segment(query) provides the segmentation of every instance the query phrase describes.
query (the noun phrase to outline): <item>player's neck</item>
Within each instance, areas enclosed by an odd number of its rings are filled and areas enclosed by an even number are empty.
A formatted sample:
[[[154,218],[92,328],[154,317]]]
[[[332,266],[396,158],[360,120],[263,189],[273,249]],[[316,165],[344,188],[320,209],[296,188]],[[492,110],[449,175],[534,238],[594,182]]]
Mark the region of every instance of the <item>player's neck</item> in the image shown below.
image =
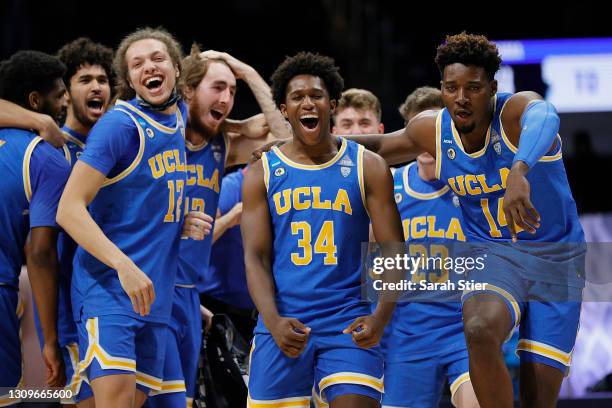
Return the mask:
[[[462,143],[464,150],[468,153],[472,153],[476,152],[480,150],[484,147],[486,140],[486,136],[489,128],[493,119],[493,111],[487,118],[487,119],[477,124],[473,130],[469,132],[459,132]]]
[[[85,125],[80,122],[74,115],[69,112],[66,119],[65,126],[75,132],[81,135],[86,136],[87,136],[89,132],[91,129],[91,127]]]
[[[314,145],[307,145],[297,138],[295,136],[292,142],[288,144],[286,153],[289,158],[301,164],[322,164],[327,162],[333,158],[338,152],[339,147],[338,140],[335,136],[330,134],[321,139],[320,142]]]
[[[417,172],[419,176],[423,181],[428,182],[432,182],[436,180],[435,175],[435,162],[433,166],[425,165],[420,164],[422,163],[417,163]]]

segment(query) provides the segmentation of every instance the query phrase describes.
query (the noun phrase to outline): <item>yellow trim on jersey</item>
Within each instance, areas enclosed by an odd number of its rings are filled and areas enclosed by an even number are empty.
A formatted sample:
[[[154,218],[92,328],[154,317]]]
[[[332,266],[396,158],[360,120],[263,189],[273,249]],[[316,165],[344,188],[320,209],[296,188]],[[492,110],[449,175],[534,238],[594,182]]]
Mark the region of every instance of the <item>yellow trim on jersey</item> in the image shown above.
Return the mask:
[[[364,208],[369,215],[366,199],[365,181],[364,166],[364,158],[365,150],[364,146],[360,145],[358,147],[357,157],[358,175],[358,179],[360,191],[361,196]]]
[[[269,162],[266,153],[264,152],[261,157],[262,162],[262,166],[264,174],[264,182],[267,192],[269,189],[269,183],[270,175]]]
[[[281,161],[282,161],[288,166],[300,169],[307,170],[319,170],[327,168],[331,166],[337,162],[342,157],[346,150],[347,146],[346,139],[342,138],[338,138],[341,140],[341,146],[336,155],[332,159],[325,163],[316,165],[308,165],[297,163],[291,160],[282,153],[278,147],[275,146],[271,148],[277,155]]]
[[[298,397],[293,397],[280,399],[270,400],[256,400],[252,399],[249,394],[247,402],[247,408],[296,408],[294,407],[306,408],[310,407],[310,396]]]
[[[323,396],[324,389],[332,385],[339,384],[356,384],[370,387],[382,393],[384,392],[383,377],[377,378],[366,374],[351,372],[338,372],[340,373],[335,373],[323,378],[319,383],[319,388],[320,398],[325,401],[327,400]]]
[[[404,170],[402,175],[404,186],[405,191],[408,195],[421,200],[428,200],[435,199],[441,197],[447,193],[450,189],[450,187],[446,185],[439,190],[429,193],[420,193],[415,191],[410,187],[409,182],[409,170],[411,167],[416,165],[416,162],[412,162],[406,166]]]
[[[17,404],[21,402],[21,399],[11,399],[9,398],[9,394],[8,393],[4,395],[0,395],[0,407],[5,407]]]
[[[456,143],[459,148],[468,156],[472,158],[477,158],[482,156],[486,151],[489,145],[490,141],[490,135],[492,126],[492,122],[490,123],[486,133],[484,145],[479,151],[472,153],[467,153],[464,148],[462,143],[461,138],[456,128],[453,120],[451,119],[450,124],[451,122],[451,130]],[[495,95],[493,99],[494,99],[493,104],[494,108],[493,113],[493,117],[495,117],[497,95]]]
[[[0,147],[1,147],[7,142],[5,140],[0,140]]]
[[[30,175],[30,162],[33,151],[39,142],[40,143],[43,139],[37,136],[38,137],[33,138],[26,149],[24,156],[22,169],[22,173],[24,190],[28,203],[31,199],[32,193]]]
[[[469,372],[466,372],[457,377],[450,386],[451,396],[451,402],[454,397],[455,394],[461,385],[472,380],[470,380]]]
[[[197,145],[192,144],[189,140],[186,139],[185,142],[186,147],[189,151],[194,152],[200,151],[204,149],[209,143],[209,141],[205,141]]]
[[[131,114],[124,110],[120,110],[127,114],[134,122],[137,128],[139,135],[140,142],[138,152],[133,162],[125,169],[120,173],[114,177],[109,179],[108,178],[103,182],[102,187],[106,187],[107,186],[115,183],[125,178],[138,166],[142,159],[144,152],[146,140],[145,141],[144,133],[140,125],[135,117]]]
[[[85,143],[82,142],[82,141],[68,133],[68,132],[63,131],[63,135],[66,140],[75,144],[81,148],[84,149],[85,147]]]
[[[510,293],[503,289],[487,282],[485,291],[478,291],[483,293],[492,292],[496,293],[508,300],[511,305],[514,315],[515,324],[508,337],[506,340],[507,342],[511,336],[514,330],[519,324],[521,320],[521,313],[520,308],[518,303],[515,299]],[[474,292],[474,290],[464,290],[462,297],[469,293]]]
[[[66,389],[70,389],[72,391],[72,395],[75,396],[79,393],[81,385],[83,380],[79,374],[79,356],[78,345],[75,341],[65,346],[69,354],[73,372],[72,378],[68,379],[68,381],[65,387]],[[70,403],[75,404],[74,400],[71,398],[66,400],[64,403]]]
[[[500,128],[502,140],[503,140],[505,145],[515,154],[518,152],[518,148],[511,142],[506,133],[504,129],[503,124],[501,120],[501,116],[506,105],[511,98],[508,98],[502,107],[500,111]],[[537,161],[540,162],[550,162],[560,160],[562,157],[562,140],[559,134],[557,134],[555,139],[559,142],[559,147],[558,151],[555,155],[551,156],[544,156]],[[535,100],[529,102],[527,106],[534,102],[536,102],[539,100]]]
[[[436,145],[436,150],[435,177],[439,180],[441,175],[442,153],[442,147],[441,149],[442,141],[442,136],[441,123],[443,110],[440,110],[436,117],[436,125],[435,123],[436,133],[435,139]]]
[[[520,339],[516,348],[517,352],[520,351],[524,351],[543,356],[558,362],[568,367],[571,365],[571,352],[567,353],[555,347],[539,342],[531,340],[524,339]]]
[[[146,121],[152,126],[164,133],[170,134],[174,134],[184,122],[180,110],[177,105],[177,122],[174,128],[171,128],[161,124],[137,108],[130,104],[122,100],[117,100],[116,103],[117,106],[125,107],[135,113]]]
[[[181,392],[186,392],[186,388],[184,380],[174,380],[172,381],[162,381],[160,390],[151,391],[150,395],[154,395],[174,393]],[[139,373],[143,375],[145,374]]]
[[[315,408],[327,408],[330,406],[327,402],[320,398],[314,387],[313,386],[312,392],[312,396],[314,403]]]
[[[72,162],[70,152],[67,146],[65,144],[62,148],[64,155],[69,165],[72,165]]]
[[[194,399],[189,397],[186,397],[186,408],[193,408],[193,405]]]

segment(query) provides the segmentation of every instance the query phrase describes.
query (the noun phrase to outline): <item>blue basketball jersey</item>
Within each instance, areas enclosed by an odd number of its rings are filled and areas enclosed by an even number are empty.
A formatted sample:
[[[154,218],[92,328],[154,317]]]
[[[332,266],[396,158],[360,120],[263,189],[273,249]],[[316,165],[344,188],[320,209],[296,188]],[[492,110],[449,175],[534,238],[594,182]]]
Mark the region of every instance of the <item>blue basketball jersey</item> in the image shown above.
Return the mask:
[[[460,199],[463,212],[465,231],[469,241],[489,241],[506,242],[511,241],[510,235],[502,208],[507,178],[517,149],[510,141],[505,132],[501,120],[503,109],[512,94],[500,93],[495,96],[495,111],[482,149],[473,153],[465,153],[460,136],[447,109],[441,110],[436,119],[436,177],[449,185]],[[528,172],[527,177],[531,187],[531,201],[541,216],[541,225],[533,235],[525,231],[518,232],[517,237],[520,241],[530,241],[554,243],[572,243],[583,242],[584,238],[562,160],[561,139],[557,135],[557,143],[553,152],[545,156]]]
[[[58,305],[58,338],[60,346],[64,346],[70,343],[78,341],[78,331],[73,316],[71,298],[71,285],[74,255],[78,246],[74,240],[64,231],[60,231],[58,238],[58,259],[60,267]],[[66,143],[63,147],[63,152],[72,169],[80,155],[85,147],[86,135],[83,135],[65,126],[62,129]],[[43,337],[39,331],[39,338]]]
[[[125,253],[153,282],[156,298],[152,305],[150,314],[143,318],[134,312],[129,298],[122,288],[116,272],[79,247],[74,260],[73,290],[82,301],[82,305],[76,305],[74,312],[77,321],[104,315],[114,314],[129,315],[137,319],[162,322],[167,322],[170,316],[176,273],[178,265],[178,252],[184,207],[183,202],[186,179],[186,170],[183,115],[180,110],[174,115],[164,115],[172,120],[172,127],[154,119],[156,113],[139,107],[137,101],[119,102],[98,121],[88,136],[88,143],[81,159],[88,163],[93,162],[93,154],[88,151],[107,135],[105,129],[127,132],[124,136],[136,138],[138,148],[135,158],[130,165],[118,172],[111,172],[89,207],[92,217],[107,237]]]
[[[25,260],[23,250],[30,229],[37,227],[56,227],[55,218],[60,196],[69,174],[69,167],[59,152],[36,135],[26,130],[5,128],[0,130],[0,187],[2,194],[0,201],[0,284],[18,288],[18,277]]]
[[[226,142],[223,134],[219,134],[204,144],[196,146],[186,141],[187,159],[187,175],[185,205],[185,215],[190,211],[201,211],[209,215],[214,219],[216,215],[219,197],[221,181],[225,165],[226,155]],[[204,272],[209,264],[212,242],[212,232],[202,240],[194,240],[190,238],[182,239],[180,244],[179,265],[176,284],[184,286],[195,286],[199,281],[205,285]]]
[[[272,272],[276,289],[275,300],[280,315],[297,318],[316,332],[339,333],[358,316],[370,314],[369,304],[361,300],[361,247],[368,239],[369,218],[366,210],[363,167],[363,147],[339,137],[339,151],[333,159],[321,165],[305,165],[293,162],[277,148],[263,155],[262,159],[273,231],[273,255]],[[260,318],[255,332],[263,333],[267,332]]]
[[[461,211],[458,199],[448,186],[437,180],[429,182],[424,180],[418,175],[418,165],[414,162],[406,166],[397,169],[394,174],[394,188],[395,198],[402,221],[405,239],[408,243],[410,256],[439,257],[445,259],[452,255],[452,241],[464,242],[466,238],[463,231]],[[441,349],[454,349],[456,341],[454,335],[463,331],[459,290],[434,290],[419,301],[398,302],[391,324],[392,332],[386,357],[391,361],[401,360],[408,352],[411,356],[430,351],[437,352]],[[421,280],[430,283],[441,283],[457,281],[450,276],[454,272],[441,268],[421,268],[409,278],[419,287]]]

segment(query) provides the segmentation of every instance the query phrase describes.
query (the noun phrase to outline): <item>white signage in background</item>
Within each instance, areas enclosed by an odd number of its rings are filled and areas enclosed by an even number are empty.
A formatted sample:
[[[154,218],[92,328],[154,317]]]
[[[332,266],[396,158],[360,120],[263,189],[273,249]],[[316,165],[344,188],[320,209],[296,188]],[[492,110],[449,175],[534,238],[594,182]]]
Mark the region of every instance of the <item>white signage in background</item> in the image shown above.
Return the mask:
[[[498,92],[516,93],[515,87],[514,80],[514,72],[512,67],[508,65],[502,65],[496,74],[495,77],[498,83]]]
[[[557,109],[559,113],[566,112],[579,112],[612,111],[612,54],[603,54],[599,55],[583,55],[549,56],[543,58],[541,67],[543,81],[549,86],[546,97]]]

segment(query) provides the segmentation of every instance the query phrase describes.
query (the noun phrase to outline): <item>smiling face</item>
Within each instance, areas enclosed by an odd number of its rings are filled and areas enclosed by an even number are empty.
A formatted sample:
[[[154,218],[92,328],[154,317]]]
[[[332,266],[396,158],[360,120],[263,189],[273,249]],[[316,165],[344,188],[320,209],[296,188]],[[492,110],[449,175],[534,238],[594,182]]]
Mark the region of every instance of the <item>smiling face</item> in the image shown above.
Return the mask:
[[[91,128],[104,113],[108,107],[111,93],[109,79],[105,69],[99,65],[83,64],[70,79],[70,84],[68,114],[69,119],[74,117],[84,128]]]
[[[167,101],[170,97],[175,86],[177,78],[179,74],[178,68],[173,62],[164,43],[155,39],[144,39],[133,42],[126,51],[125,58],[128,70],[128,77],[130,85],[141,98],[153,105],[158,105]]]
[[[221,125],[230,113],[234,104],[236,89],[236,79],[232,71],[225,63],[212,61],[208,67],[206,74],[195,89],[191,88],[187,88],[185,96],[189,105],[189,118],[194,128],[200,129],[210,136],[217,135]]]
[[[384,132],[384,127],[382,123],[380,123],[375,112],[367,109],[356,109],[352,107],[348,107],[335,114],[335,124],[333,128],[333,133],[340,135],[373,134],[379,134]]]
[[[449,64],[444,68],[441,86],[442,98],[445,106],[449,112],[456,127],[460,133],[470,133],[478,126],[488,121],[493,108],[493,97],[497,91],[497,82],[489,80],[484,68],[471,65],[464,65],[460,63]]]
[[[289,122],[293,130],[294,135],[305,145],[315,145],[321,142],[324,138],[329,137],[330,121],[330,117],[333,113],[336,105],[336,101],[330,99],[327,89],[322,79],[316,76],[310,75],[297,75],[288,82],[286,89],[285,103],[280,105],[280,110],[283,115]]]

